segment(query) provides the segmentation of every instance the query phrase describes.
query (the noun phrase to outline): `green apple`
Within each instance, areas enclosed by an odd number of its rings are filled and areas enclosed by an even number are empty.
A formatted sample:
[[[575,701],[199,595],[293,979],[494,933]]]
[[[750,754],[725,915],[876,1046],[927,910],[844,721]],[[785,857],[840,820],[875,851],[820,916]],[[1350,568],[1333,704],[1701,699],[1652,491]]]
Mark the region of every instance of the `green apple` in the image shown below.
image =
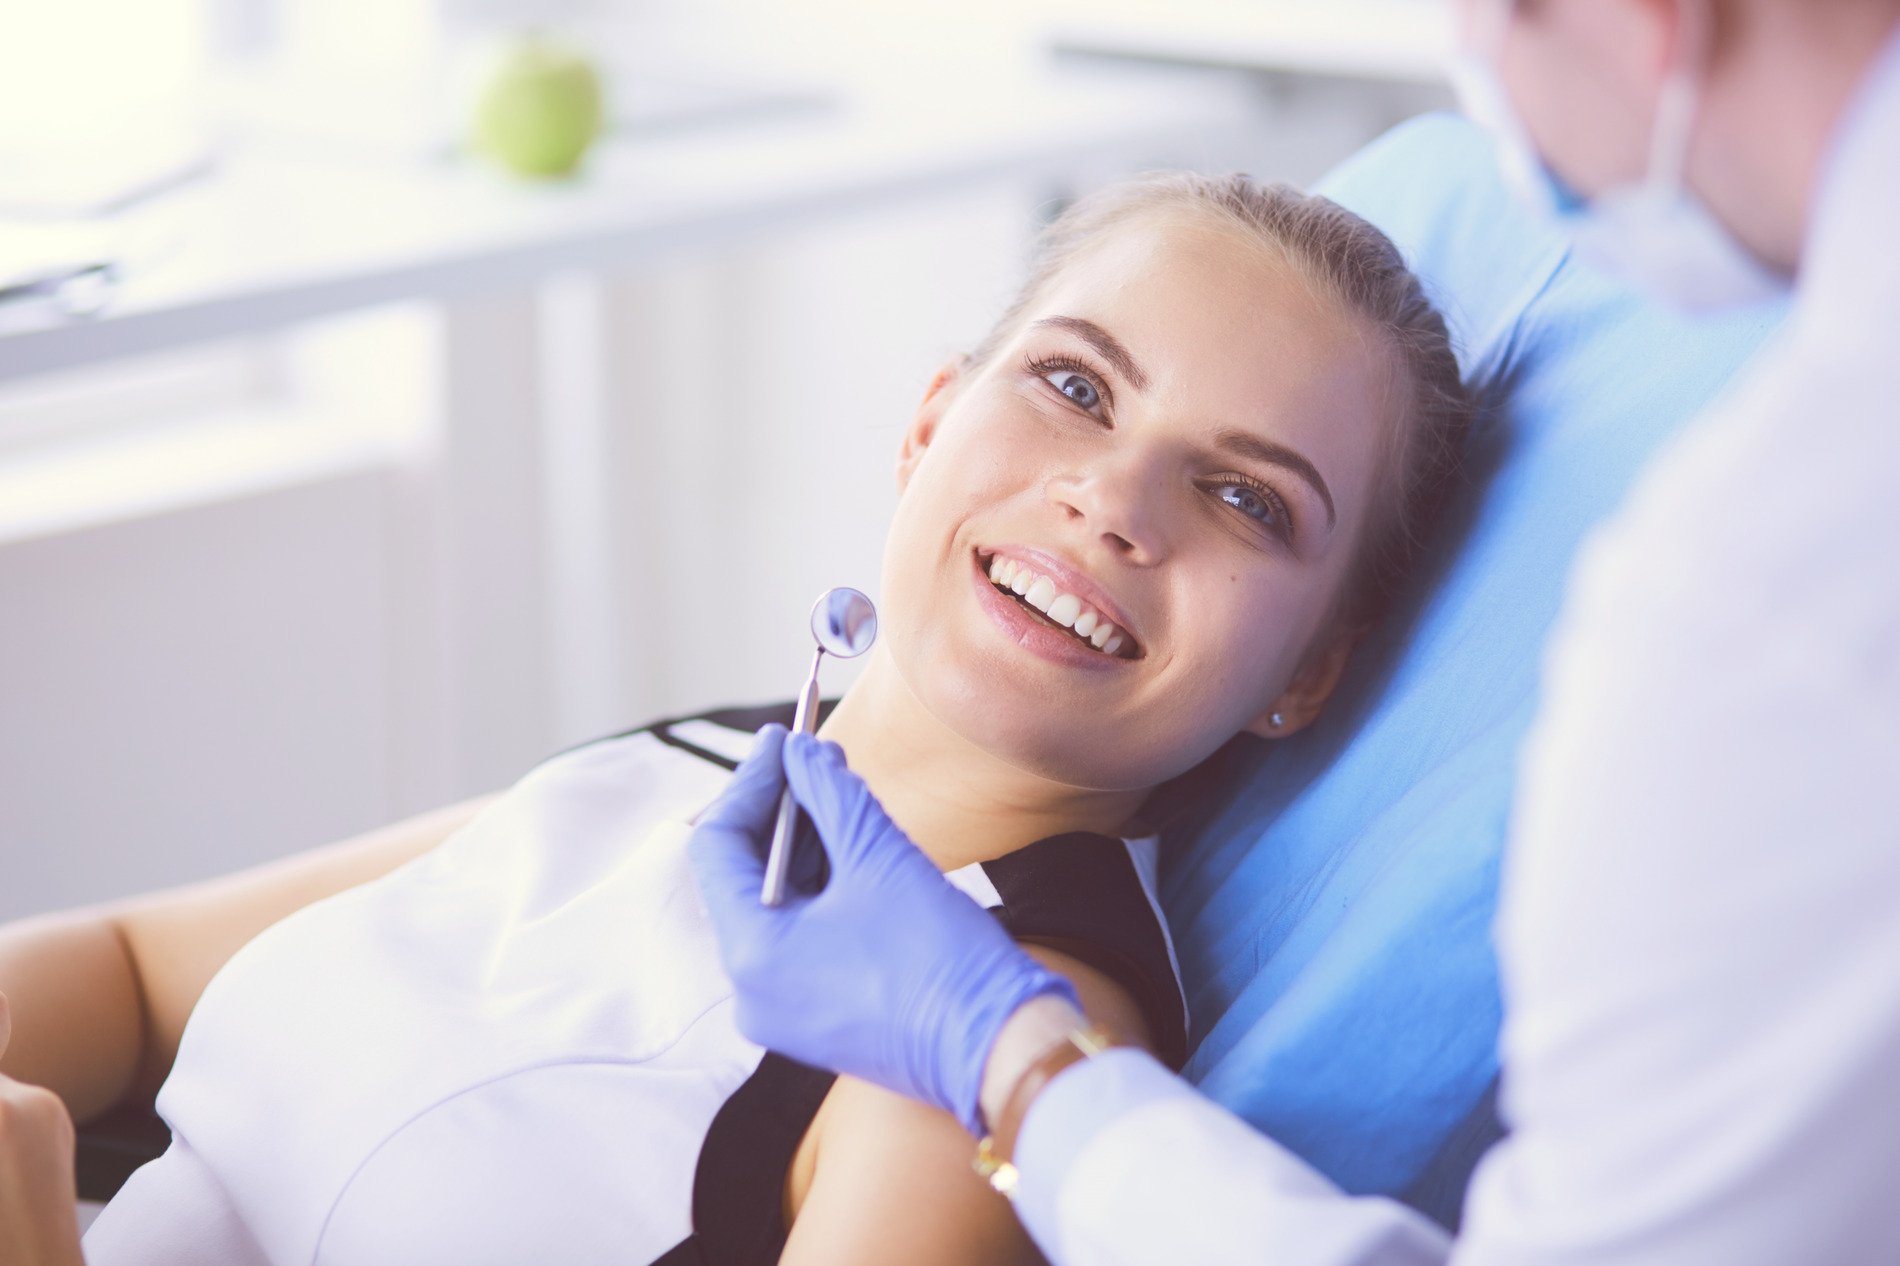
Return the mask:
[[[574,170],[601,129],[602,97],[599,75],[590,61],[579,52],[538,35],[521,38],[504,56],[481,92],[474,122],[473,139],[476,148],[516,174],[539,179],[566,176]]]

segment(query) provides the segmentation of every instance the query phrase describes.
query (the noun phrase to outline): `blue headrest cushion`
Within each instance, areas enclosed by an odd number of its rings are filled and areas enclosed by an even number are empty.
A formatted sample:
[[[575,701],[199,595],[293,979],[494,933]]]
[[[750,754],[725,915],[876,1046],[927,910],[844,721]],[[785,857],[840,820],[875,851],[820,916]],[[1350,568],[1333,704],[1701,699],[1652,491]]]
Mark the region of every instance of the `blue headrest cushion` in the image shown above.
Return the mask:
[[[1539,655],[1581,538],[1618,505],[1639,466],[1714,397],[1781,319],[1779,306],[1697,321],[1673,315],[1571,259],[1560,239],[1518,209],[1499,178],[1488,138],[1461,117],[1429,116],[1403,125],[1337,170],[1318,190],[1377,224],[1395,241],[1449,320],[1467,376],[1499,403],[1483,412],[1469,447],[1470,485],[1459,491],[1411,596],[1360,650],[1325,715],[1306,731],[1276,744],[1241,738],[1222,753],[1223,783],[1164,854],[1163,900],[1178,942],[1197,1043],[1186,1072],[1209,1094],[1301,1155],[1351,1192],[1399,1193],[1413,1180],[1493,1083],[1501,1007],[1490,930],[1518,746],[1536,705]]]

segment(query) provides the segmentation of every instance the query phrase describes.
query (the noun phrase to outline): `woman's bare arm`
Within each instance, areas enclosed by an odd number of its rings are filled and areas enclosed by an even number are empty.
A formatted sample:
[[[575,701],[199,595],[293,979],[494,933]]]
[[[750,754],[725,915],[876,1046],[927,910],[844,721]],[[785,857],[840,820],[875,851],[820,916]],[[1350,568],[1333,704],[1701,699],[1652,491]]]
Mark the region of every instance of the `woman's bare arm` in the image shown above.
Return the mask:
[[[235,952],[265,928],[315,901],[381,876],[439,844],[487,803],[486,797],[443,809],[358,837],[211,881],[99,907],[31,918],[0,927],[0,989],[11,1002],[13,1033],[0,1073],[57,1092],[81,1124],[131,1095],[154,1092],[170,1069],[186,1021],[211,978]]]
[[[0,1262],[12,1266],[84,1266],[74,1211],[76,1197],[73,1164],[74,1138],[72,1121],[57,1098],[41,1087],[24,1085],[0,1074]],[[0,1056],[4,1056],[9,1041],[10,1019],[8,999],[0,993]]]
[[[1000,1266],[1043,1261],[1009,1205],[971,1170],[975,1141],[952,1116],[863,1082],[840,1077],[823,1104],[796,1157],[787,1184],[787,1215],[791,1228],[781,1266],[883,1266],[894,1261],[914,1266]],[[1030,945],[1030,953],[1075,982],[1090,1020],[1129,1041],[1148,1046],[1147,1028],[1130,996],[1109,978],[1069,956]]]

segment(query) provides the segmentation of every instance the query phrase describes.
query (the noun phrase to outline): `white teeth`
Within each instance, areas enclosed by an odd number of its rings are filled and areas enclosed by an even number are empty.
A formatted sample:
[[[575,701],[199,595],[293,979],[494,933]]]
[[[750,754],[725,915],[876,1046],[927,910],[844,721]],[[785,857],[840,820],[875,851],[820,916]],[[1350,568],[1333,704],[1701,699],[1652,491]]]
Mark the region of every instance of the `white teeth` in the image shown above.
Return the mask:
[[[1024,602],[1106,654],[1115,655],[1129,642],[1125,634],[1075,595],[1060,591],[1053,579],[1038,575],[1028,567],[1011,559],[997,557],[993,559],[988,574],[992,583],[1021,597]]]

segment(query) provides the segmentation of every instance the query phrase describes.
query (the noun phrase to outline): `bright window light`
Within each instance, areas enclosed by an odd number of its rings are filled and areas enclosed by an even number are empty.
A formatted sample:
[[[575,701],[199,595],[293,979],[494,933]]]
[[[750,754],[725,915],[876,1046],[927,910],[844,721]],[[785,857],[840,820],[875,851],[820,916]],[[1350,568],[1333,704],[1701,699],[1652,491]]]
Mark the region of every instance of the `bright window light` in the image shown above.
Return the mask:
[[[97,147],[150,128],[156,118],[174,124],[189,113],[206,64],[206,0],[0,0],[0,154],[43,151],[66,146]]]

